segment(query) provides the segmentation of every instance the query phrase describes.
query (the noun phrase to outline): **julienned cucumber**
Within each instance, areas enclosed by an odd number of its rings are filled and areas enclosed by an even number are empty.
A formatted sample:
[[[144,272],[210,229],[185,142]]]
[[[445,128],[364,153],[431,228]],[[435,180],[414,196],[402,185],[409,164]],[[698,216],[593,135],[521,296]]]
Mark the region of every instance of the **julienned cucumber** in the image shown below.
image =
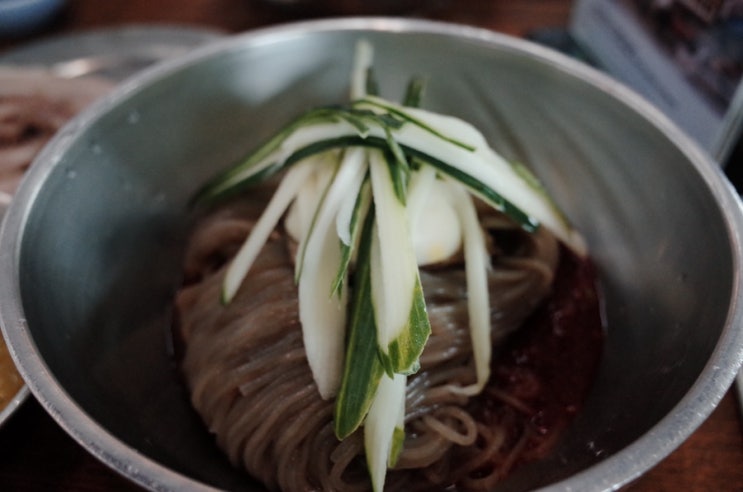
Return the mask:
[[[420,103],[423,88],[420,78],[408,85],[404,106],[369,94],[372,54],[370,45],[361,42],[351,78],[352,101],[344,105],[320,107],[299,116],[236,165],[214,178],[195,195],[194,203],[208,203],[233,194],[283,172],[282,180],[269,204],[226,272],[222,301],[230,303],[269,236],[283,217],[286,230],[300,244],[295,266],[299,297],[299,312],[307,358],[321,397],[335,399],[335,431],[342,440],[363,425],[367,461],[374,490],[382,491],[387,467],[394,463],[404,444],[405,386],[407,376],[417,371],[430,330],[418,269],[420,264],[445,260],[457,247],[463,249],[468,291],[468,307],[477,379],[471,387],[452,389],[470,395],[480,392],[488,379],[491,353],[487,277],[490,261],[473,202],[475,196],[508,216],[529,233],[543,225],[580,256],[586,253],[584,242],[535,177],[524,166],[509,163],[488,145],[483,134],[462,120],[413,107]],[[453,217],[442,237],[441,220],[435,232],[420,219],[431,208],[424,205],[434,194],[438,211]],[[413,246],[421,242],[432,245],[422,257]]]

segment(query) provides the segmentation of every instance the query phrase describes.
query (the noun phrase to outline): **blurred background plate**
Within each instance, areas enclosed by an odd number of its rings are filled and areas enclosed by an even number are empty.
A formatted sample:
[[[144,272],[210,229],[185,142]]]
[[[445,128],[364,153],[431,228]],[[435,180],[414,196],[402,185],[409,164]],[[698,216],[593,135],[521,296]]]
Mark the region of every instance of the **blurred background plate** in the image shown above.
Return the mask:
[[[114,82],[119,82],[152,64],[186,53],[198,46],[221,37],[222,33],[215,30],[195,29],[173,26],[154,26],[132,25],[119,28],[90,31],[55,37],[29,44],[0,55],[0,65],[35,69],[50,70],[52,75],[68,78],[87,76],[103,77]],[[26,399],[30,392],[24,384],[4,406],[0,400],[0,427],[4,424]],[[10,201],[10,195],[0,192],[0,220],[4,215]],[[0,1],[0,7],[4,7],[6,3],[13,3]]]
[[[158,25],[153,26],[131,25],[118,28],[88,31],[56,37],[29,44],[0,55],[0,64],[26,66],[46,66],[59,76],[72,78],[87,75],[97,75],[119,81],[154,63],[183,54],[202,44],[219,38],[224,34],[216,30],[187,28],[180,26]]]

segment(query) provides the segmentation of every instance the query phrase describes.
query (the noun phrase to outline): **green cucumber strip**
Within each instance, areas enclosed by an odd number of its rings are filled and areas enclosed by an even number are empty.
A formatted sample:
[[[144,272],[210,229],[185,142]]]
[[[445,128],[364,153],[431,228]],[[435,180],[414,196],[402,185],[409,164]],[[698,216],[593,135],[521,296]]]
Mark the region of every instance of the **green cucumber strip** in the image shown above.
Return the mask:
[[[283,165],[277,165],[277,161],[282,161],[280,147],[287,138],[303,127],[310,126],[320,123],[331,123],[337,121],[337,114],[327,108],[319,108],[310,111],[293,120],[239,162],[216,176],[199,189],[191,200],[191,204],[204,203],[220,199],[230,194],[229,191],[236,191],[255,182],[261,182],[256,178],[260,174],[260,180],[266,179],[283,169]]]
[[[332,162],[319,162],[314,165],[316,173],[320,175],[315,178],[321,181],[323,188],[321,195],[314,208],[311,221],[303,237],[299,239],[298,251],[296,256],[295,269],[295,282],[298,283],[301,278],[308,243],[309,243],[316,226],[321,216],[327,221],[329,215],[333,212],[333,208],[336,204],[327,198],[335,184],[335,179],[339,172],[341,167],[337,159],[331,156]],[[316,154],[315,157],[321,157],[329,155],[327,154]]]
[[[395,466],[403,449],[406,434],[405,433],[404,427],[397,425],[394,430],[390,452],[387,465],[389,469]]]
[[[538,228],[538,221],[505,198],[491,187],[487,185],[477,178],[455,166],[444,161],[426,152],[404,144],[400,144],[401,151],[411,159],[414,158],[433,166],[442,172],[463,183],[479,196],[489,203],[496,209],[505,213],[528,231],[532,232]],[[364,138],[354,134],[344,134],[337,137],[315,142],[298,149],[288,157],[280,168],[288,167],[314,154],[322,152],[332,148],[344,148],[352,146],[364,146],[387,150],[388,144],[386,138],[371,136]],[[529,186],[530,193],[537,193]],[[559,237],[565,237],[565,234],[558,234]],[[221,191],[228,191],[228,188]]]
[[[400,397],[397,419],[392,439],[391,447],[387,464],[388,468],[394,467],[396,465],[404,446],[405,436],[406,397],[407,379],[405,386],[401,399]]]
[[[420,107],[422,102],[423,95],[427,81],[422,77],[415,76],[408,83],[405,94],[403,98],[403,105],[409,107]]]
[[[508,215],[528,231],[536,230],[540,222],[544,222],[561,240],[579,254],[585,254],[585,246],[580,235],[567,224],[564,216],[540,186],[535,186],[533,179],[504,161],[488,148],[473,153],[439,138],[424,129],[413,127],[401,127],[393,134],[380,115],[371,116],[366,111],[358,111],[354,114],[378,125],[369,127],[369,136],[360,136],[357,129],[350,123],[340,124],[336,121],[345,119],[338,114],[351,112],[335,108],[323,108],[314,112],[307,120],[321,122],[311,128],[303,129],[309,135],[323,135],[332,137],[315,141],[303,146],[292,148],[283,162],[273,162],[268,166],[257,166],[250,170],[248,179],[258,176],[262,179],[309,156],[334,147],[344,148],[352,144],[379,148],[395,155],[398,162],[395,182],[398,199],[405,194],[403,172],[408,172],[400,162],[404,162],[400,156],[430,164],[440,171],[461,182],[494,207]],[[296,146],[309,136],[297,137],[294,127],[301,129],[310,124],[293,124],[280,139],[272,139],[271,142],[282,141],[277,145],[286,144],[290,139]],[[227,181],[214,188],[220,190],[215,197],[246,181]],[[507,199],[494,188],[507,190],[509,194],[517,197],[526,208],[515,205],[511,199]],[[450,126],[459,126],[462,133],[470,131],[470,126],[455,120]],[[267,155],[274,156],[273,149]]]
[[[528,232],[533,232],[537,230],[539,226],[539,222],[534,218],[506,199],[499,193],[475,177],[463,171],[457,167],[419,150],[405,147],[406,153],[432,166],[444,174],[468,187],[471,191],[484,200],[497,210],[504,213],[517,223]]]
[[[443,173],[464,184],[493,207],[509,216],[526,230],[532,232],[538,228],[540,223],[507,200],[499,193],[476,178],[454,166],[447,163],[425,152],[406,145],[400,145],[401,149],[410,158],[415,158],[434,167]],[[354,146],[361,146],[387,150],[387,142],[385,138],[371,136],[364,138],[353,135],[345,135],[315,143],[298,150],[287,159],[287,166],[297,162],[315,153],[322,152],[331,148],[344,148]]]
[[[350,97],[352,100],[365,96],[369,91],[369,86],[371,82],[371,76],[370,72],[372,68],[374,51],[372,46],[367,40],[359,40],[356,44],[353,59],[353,63],[350,78]]]
[[[266,180],[292,164],[302,159],[303,155],[314,153],[318,151],[314,144],[332,139],[336,136],[348,134],[364,137],[370,132],[370,126],[396,129],[402,127],[402,121],[388,115],[381,115],[369,110],[339,107],[322,107],[305,114],[283,128],[279,133],[246,157],[239,163],[218,175],[203,186],[190,201],[191,205],[217,201],[228,197],[243,189]],[[304,149],[304,153],[297,150]]]
[[[375,75],[375,71],[371,68],[367,70],[366,83],[366,91],[368,95],[379,95],[379,85]]]
[[[539,222],[534,218],[516,206],[492,188],[470,174],[426,152],[401,143],[400,148],[410,159],[414,158],[433,166],[442,172],[463,183],[492,206],[512,218],[526,230],[532,232],[538,228]],[[277,166],[276,169],[288,167],[312,155],[334,148],[344,148],[352,146],[365,146],[385,150],[389,149],[386,138],[371,136],[363,138],[353,134],[346,134],[313,143],[298,149],[288,157],[281,166]],[[558,234],[558,237],[565,238],[567,234]],[[230,188],[223,188],[221,192],[228,192]],[[536,193],[529,186],[530,193]]]
[[[385,159],[388,165],[394,188],[396,197],[404,207],[406,203],[407,189],[407,185],[410,175],[410,167],[405,156],[403,151],[397,142],[389,129],[385,129],[388,151],[385,152]]]
[[[306,263],[298,285],[299,315],[307,360],[321,397],[326,400],[336,394],[339,388],[343,366],[346,317],[347,289],[342,287],[337,296],[328,296],[328,289],[318,288],[318,285],[331,285],[334,275],[334,270],[340,259],[339,246],[334,229],[327,228],[317,228],[308,243],[308,251],[318,260]]]
[[[467,299],[470,337],[473,350],[477,380],[471,388],[466,388],[464,392],[472,395],[480,393],[485,386],[490,376],[490,365],[492,350],[489,289],[487,274],[491,267],[484,234],[478,218],[476,209],[471,197],[461,184],[449,181],[445,189],[448,191],[448,198],[454,207],[462,226],[465,273],[467,289]]]
[[[393,104],[377,98],[368,98],[363,101],[390,106],[396,113],[392,115],[373,115],[363,109],[355,111],[339,108],[324,108],[315,112],[313,118],[306,118],[311,123],[293,125],[298,129],[283,139],[282,161],[265,166],[250,170],[248,179],[243,175],[219,186],[215,196],[225,192],[259,174],[262,178],[291,165],[314,153],[336,146],[360,145],[381,148],[410,160],[419,159],[433,165],[443,172],[464,183],[475,193],[522,225],[526,230],[534,231],[540,222],[552,230],[561,240],[579,254],[585,254],[585,245],[577,232],[573,230],[551,200],[547,198],[543,188],[534,186],[533,179],[525,178],[523,172],[516,169],[484,144],[484,137],[469,125],[459,120],[409,108],[407,112],[398,110]],[[451,128],[458,134],[467,136],[480,145],[474,150],[441,136],[441,131],[429,130],[427,124],[404,125],[392,131],[391,126],[414,111],[418,120],[426,118]],[[339,114],[352,114],[369,124],[368,134],[359,135],[359,130]],[[403,195],[402,180],[397,180],[397,195]],[[395,144],[391,144],[390,135],[394,136]]]
[[[386,351],[380,351],[380,357],[383,366],[389,375],[390,370],[396,373],[408,375],[413,374],[421,368],[419,360],[431,331],[429,319],[427,313],[423,292],[419,279],[416,279],[413,295],[414,299],[405,329],[401,330],[399,335],[388,345]]]
[[[372,483],[372,487],[375,492],[383,492],[388,463],[399,455],[401,434],[398,425],[399,406],[404,405],[407,378],[403,375],[395,374],[392,378],[383,376],[380,381],[377,391],[364,424],[364,439],[366,460]],[[404,439],[404,430],[402,438]]]
[[[344,245],[351,246],[354,242],[354,235],[359,229],[360,223],[355,219],[359,218],[357,213],[362,204],[361,195],[365,188],[368,188],[368,162],[366,153],[367,149],[363,147],[352,147],[344,150],[353,154],[345,157],[347,159],[352,158],[361,160],[363,167],[363,173],[356,174],[354,182],[350,183],[346,194],[344,200],[336,217],[336,227],[339,238]]]
[[[414,115],[415,108],[411,106],[407,108],[378,97],[370,96],[353,102],[354,106],[362,106],[367,105],[379,108],[387,112],[390,116],[401,119],[403,121],[414,125],[440,139],[468,151],[474,151],[476,147],[463,141],[448,136]],[[432,113],[417,110],[429,117]]]
[[[222,301],[225,305],[230,302],[236,293],[260,251],[282,216],[299,191],[312,170],[311,162],[306,165],[295,167],[287,173],[248,237],[230,264],[226,272],[222,288]]]
[[[420,285],[418,267],[408,220],[407,208],[398,200],[395,190],[394,179],[390,172],[388,161],[381,151],[370,151],[369,165],[376,219],[376,234],[372,236],[371,269],[372,301],[374,305],[378,342],[382,364],[388,374],[396,373],[409,374],[418,370],[418,360],[430,333],[430,326],[425,310],[425,303]]]
[[[542,187],[534,187],[535,178],[525,179],[524,174],[489,147],[483,135],[471,125],[459,119],[415,108],[403,108],[379,98],[366,98],[389,108],[394,115],[403,118],[408,117],[417,124],[403,126],[394,135],[403,148],[414,148],[456,168],[481,182],[504,198],[518,210],[533,218],[532,222],[543,224],[576,253],[585,256],[586,248],[583,239],[570,225],[551,199],[546,198]],[[512,207],[507,206],[505,212],[509,214]],[[358,103],[361,108],[364,103]]]
[[[355,128],[358,134],[363,137],[369,134],[369,126],[365,120],[369,118],[364,114],[354,114],[353,112],[339,111],[338,116],[345,121]]]
[[[408,188],[408,193],[406,206],[408,211],[409,220],[411,225],[416,223],[425,211],[426,200],[429,195],[436,180],[436,170],[431,165],[422,164],[419,163],[417,171],[412,173]]]
[[[334,412],[335,434],[340,439],[344,439],[361,426],[371,405],[383,372],[377,353],[377,338],[374,314],[371,298],[370,246],[375,214],[372,203],[365,218],[360,240],[348,324],[345,360],[340,389],[336,397]]]
[[[347,272],[353,256],[354,250],[358,248],[360,233],[361,218],[367,214],[371,201],[371,191],[367,173],[356,194],[356,200],[354,200],[353,209],[347,226],[348,234],[348,241],[341,240],[341,251],[342,255],[341,260],[332,289],[336,293],[346,277]],[[339,233],[339,239],[342,234]],[[338,218],[342,215],[339,213]]]

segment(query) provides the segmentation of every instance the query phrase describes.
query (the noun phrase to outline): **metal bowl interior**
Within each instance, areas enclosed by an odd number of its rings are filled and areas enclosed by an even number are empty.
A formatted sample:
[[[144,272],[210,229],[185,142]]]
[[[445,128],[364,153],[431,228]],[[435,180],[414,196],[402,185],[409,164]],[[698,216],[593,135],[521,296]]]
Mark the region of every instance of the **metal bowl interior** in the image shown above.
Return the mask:
[[[217,170],[228,165],[303,108],[345,99],[354,42],[362,36],[375,44],[381,91],[393,98],[401,94],[409,75],[424,74],[430,79],[425,106],[472,121],[505,156],[530,164],[587,238],[601,276],[609,332],[598,379],[583,411],[550,458],[519,470],[497,490],[525,490],[550,486],[563,490],[610,490],[633,479],[667,455],[703,421],[729,387],[741,358],[740,307],[739,303],[742,217],[739,201],[714,164],[658,113],[616,83],[568,59],[525,42],[481,30],[420,21],[370,18],[320,21],[276,27],[217,42],[177,61],[167,62],[131,80],[63,130],[37,160],[11,206],[0,240],[2,276],[13,280],[0,286],[1,321],[30,389],[62,426],[95,456],[134,481],[153,490],[216,488],[259,491],[262,487],[231,469],[190,407],[169,346],[172,294],[179,281],[179,262],[189,218],[186,203],[196,188]]]

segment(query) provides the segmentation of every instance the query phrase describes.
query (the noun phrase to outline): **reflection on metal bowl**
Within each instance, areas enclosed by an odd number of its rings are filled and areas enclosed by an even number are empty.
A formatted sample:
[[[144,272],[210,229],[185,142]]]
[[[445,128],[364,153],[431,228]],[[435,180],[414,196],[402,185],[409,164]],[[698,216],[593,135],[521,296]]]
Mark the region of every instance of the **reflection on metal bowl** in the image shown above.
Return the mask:
[[[733,381],[743,351],[740,304],[743,218],[738,197],[709,158],[654,109],[615,82],[567,58],[528,43],[482,30],[414,20],[370,18],[328,20],[275,27],[216,42],[178,60],[166,62],[132,79],[60,132],[39,158],[12,203],[0,240],[0,275],[9,280],[0,286],[0,317],[31,391],[69,433],[101,460],[143,486],[155,490],[198,490],[215,487],[237,490],[262,490],[228,465],[193,412],[167,348],[172,297],[178,278],[189,196],[218,168],[225,167],[303,108],[344,99],[354,41],[365,36],[378,50],[378,77],[384,91],[402,87],[410,74],[428,75],[427,107],[472,121],[507,157],[529,163],[586,237],[601,276],[609,331],[598,380],[583,410],[551,457],[518,470],[497,489],[510,492],[551,486],[559,490],[613,490],[639,476],[676,448],[709,414]]]

